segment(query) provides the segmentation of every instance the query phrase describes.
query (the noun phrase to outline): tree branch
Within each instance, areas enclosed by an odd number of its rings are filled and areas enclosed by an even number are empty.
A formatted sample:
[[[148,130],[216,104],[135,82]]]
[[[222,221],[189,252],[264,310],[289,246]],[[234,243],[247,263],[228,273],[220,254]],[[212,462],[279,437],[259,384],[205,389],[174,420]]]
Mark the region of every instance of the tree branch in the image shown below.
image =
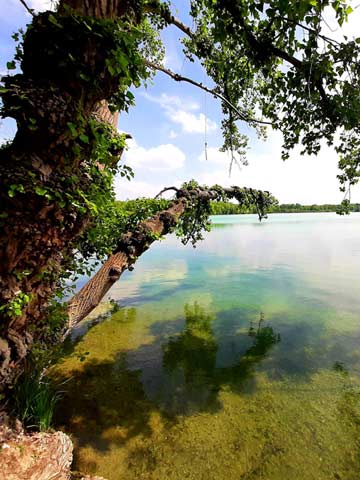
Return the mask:
[[[196,87],[201,89],[210,94],[218,98],[222,101],[231,109],[236,112],[240,120],[247,122],[249,122],[267,125],[272,125],[272,122],[269,122],[256,119],[247,116],[236,107],[225,97],[214,90],[207,87],[201,83],[187,77],[185,77],[170,70],[161,65],[155,64],[147,60],[143,60],[148,67],[162,72],[169,76],[174,80],[178,82],[186,82],[191,84]]]
[[[314,29],[300,23],[294,20],[287,18],[284,17],[283,20],[289,23],[297,26],[301,28],[310,33],[314,34],[328,43],[330,43],[338,46],[342,43],[325,35],[321,34]]]
[[[167,191],[171,191],[172,190],[176,192],[177,192],[180,190],[174,186],[171,187],[167,187],[161,190],[154,198],[154,199],[158,199],[161,195]]]
[[[184,33],[191,38],[195,35],[188,26],[183,23],[173,15],[167,5],[161,3],[157,1],[154,1],[147,4],[144,8],[145,12],[159,16],[168,24],[171,24],[175,26]]]
[[[28,12],[30,15],[34,17],[35,15],[35,13],[33,9],[29,8],[25,1],[26,0],[19,0]]]
[[[239,23],[241,27],[245,33],[249,44],[259,54],[264,55],[264,52],[266,52],[284,60],[295,67],[297,70],[306,73],[306,64],[302,61],[275,46],[271,43],[262,41],[257,39],[253,32],[249,29],[245,22],[243,17],[240,14],[239,19]],[[327,104],[328,100],[321,78],[313,82],[314,87],[317,89],[323,101]],[[236,8],[235,4],[229,4],[233,7],[229,11],[236,19]],[[234,12],[231,10],[235,8]]]
[[[146,251],[154,241],[172,231],[186,207],[186,199],[182,198],[176,200],[171,203],[168,209],[160,212],[149,219],[140,223],[135,230],[121,235],[117,246],[114,251],[96,273],[68,303],[68,328],[64,335],[64,339],[74,326],[89,314],[100,302],[111,287],[120,277],[125,270],[130,268],[140,255]]]
[[[166,191],[172,190],[176,191],[175,198],[165,210],[159,212],[147,220],[140,222],[134,230],[121,235],[117,245],[113,252],[97,272],[68,303],[68,327],[63,338],[67,336],[73,328],[97,306],[105,295],[126,269],[130,270],[138,258],[160,237],[172,232],[188,207],[194,200],[207,202],[234,198],[242,205],[256,205],[260,220],[264,217],[266,205],[271,204],[273,200],[269,193],[247,188],[240,188],[235,186],[224,188],[216,185],[212,187],[193,186],[180,188],[172,187],[165,188],[156,196],[158,197]]]

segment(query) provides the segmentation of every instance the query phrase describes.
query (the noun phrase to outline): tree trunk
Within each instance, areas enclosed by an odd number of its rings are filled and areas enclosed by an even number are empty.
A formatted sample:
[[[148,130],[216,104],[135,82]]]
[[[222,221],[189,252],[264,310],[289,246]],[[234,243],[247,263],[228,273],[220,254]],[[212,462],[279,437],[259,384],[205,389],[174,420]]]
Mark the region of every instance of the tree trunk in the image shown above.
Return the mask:
[[[72,25],[64,13],[65,23],[70,29],[62,41],[63,31],[58,32],[54,14],[44,13],[34,18],[32,27],[27,33],[23,43],[22,73],[11,77],[3,77],[6,90],[3,95],[4,115],[16,119],[18,129],[14,141],[0,150],[0,276],[0,390],[12,384],[20,371],[29,348],[41,329],[49,298],[54,294],[60,273],[71,257],[75,241],[91,221],[91,214],[78,190],[85,191],[93,185],[89,171],[94,145],[92,141],[82,143],[71,134],[71,129],[81,124],[86,138],[89,119],[95,117],[106,121],[116,128],[118,114],[112,115],[107,106],[107,101],[119,87],[119,79],[110,74],[106,63],[107,43],[93,33],[77,38],[76,30],[71,31]],[[61,2],[60,10],[64,12],[65,3],[81,14],[112,18],[125,12],[126,2],[113,0],[72,1]],[[96,88],[89,88],[87,80],[70,71],[61,70],[62,60],[55,55],[67,55],[72,53],[79,59],[83,70],[91,78],[97,78]]]
[[[117,249],[108,259],[97,272],[71,300],[68,304],[68,315],[69,319],[68,330],[69,331],[92,311],[100,302],[104,296],[115,282],[120,278],[121,274],[133,264],[139,256],[147,250],[153,242],[161,236],[171,232],[178,222],[180,217],[186,209],[186,199],[180,199],[173,202],[168,209],[161,212],[155,215],[151,218],[139,224],[138,228],[133,232],[129,232],[121,236]]]

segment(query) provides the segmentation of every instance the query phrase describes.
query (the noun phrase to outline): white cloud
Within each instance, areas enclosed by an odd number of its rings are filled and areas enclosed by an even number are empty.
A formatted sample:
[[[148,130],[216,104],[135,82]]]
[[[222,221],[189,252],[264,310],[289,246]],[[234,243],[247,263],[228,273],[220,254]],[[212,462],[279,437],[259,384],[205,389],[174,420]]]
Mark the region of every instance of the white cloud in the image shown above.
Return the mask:
[[[153,183],[149,183],[144,181],[138,181],[134,180],[128,181],[118,176],[115,179],[114,187],[117,199],[121,199],[121,200],[138,198],[143,196],[148,197],[154,197],[163,187],[159,185]]]
[[[301,156],[298,148],[293,152],[289,160],[285,162],[281,160],[281,135],[272,132],[262,149],[258,147],[256,151],[251,151],[248,156],[250,165],[239,170],[235,167],[230,178],[228,173],[230,160],[227,154],[220,152],[214,148],[208,149],[209,168],[198,175],[196,179],[201,183],[212,185],[217,183],[225,186],[234,185],[251,187],[269,191],[278,198],[281,203],[299,203],[303,204],[324,203],[340,203],[344,195],[339,190],[339,184],[336,177],[339,172],[337,165],[338,157],[333,148],[324,146],[318,156]],[[354,187],[352,198],[354,202],[359,201],[360,197],[359,187]],[[199,158],[204,160],[204,153]]]
[[[128,142],[129,147],[124,156],[125,163],[131,167],[138,167],[145,168],[151,171],[166,170],[174,170],[182,168],[185,163],[185,154],[179,148],[172,144],[163,144],[147,149],[137,145],[133,139]]]
[[[176,139],[174,138],[178,137],[178,134],[173,130],[171,130],[169,134],[169,138],[172,139]]]
[[[355,10],[351,13],[348,18],[348,22],[345,23],[340,27],[336,19],[334,10],[330,7],[326,7],[324,11],[325,13],[323,17],[325,22],[323,25],[321,33],[335,40],[340,41],[345,41],[344,36],[345,35],[350,39],[356,38],[360,36],[359,32],[360,14],[360,10],[356,7],[356,3],[351,1],[349,2]]]
[[[128,140],[129,150],[126,151],[123,158],[125,164],[134,169],[135,175],[135,179],[128,181],[119,175],[115,178],[115,182],[114,186],[117,199],[131,199],[141,197],[153,197],[167,185],[181,186],[181,179],[185,162],[185,154],[177,147],[171,144],[164,144],[153,147],[147,149],[141,146],[137,145],[135,140]]]
[[[115,179],[114,187],[116,195],[116,198],[120,200],[133,199],[141,197],[147,197],[152,198],[156,196],[163,188],[167,186],[171,186],[180,187],[182,182],[181,180],[168,179],[161,181],[155,178],[154,181],[149,182],[141,180],[134,180],[128,181],[118,175]],[[171,198],[173,194],[172,190],[168,193],[164,193],[163,196],[165,198]]]
[[[176,110],[168,113],[169,118],[175,123],[180,125],[184,133],[204,133],[205,131],[210,132],[215,131],[217,127],[216,123],[206,117],[202,112],[197,115],[183,110]]]
[[[201,162],[208,162],[212,164],[224,166],[223,167],[229,166],[231,159],[231,155],[227,152],[222,152],[217,148],[213,147],[209,147],[207,148],[206,157],[205,155],[205,151],[204,151],[198,156],[198,160]]]
[[[51,0],[29,0],[28,2],[28,6],[33,9],[37,12],[48,10],[54,10],[58,2]]]
[[[199,103],[194,100],[190,98],[181,98],[176,95],[168,95],[167,93],[163,93],[159,96],[155,96],[150,94],[146,92],[141,92],[142,96],[151,102],[159,104],[162,108],[171,110],[177,108],[181,108],[185,110],[191,110],[191,111],[200,109]]]
[[[217,128],[216,123],[208,118],[202,113],[193,113],[201,108],[199,104],[191,99],[184,99],[177,96],[169,95],[163,93],[158,97],[153,96],[144,91],[141,95],[150,101],[159,104],[163,109],[167,117],[174,123],[180,125],[182,133],[204,133],[205,128],[207,132],[214,132]]]

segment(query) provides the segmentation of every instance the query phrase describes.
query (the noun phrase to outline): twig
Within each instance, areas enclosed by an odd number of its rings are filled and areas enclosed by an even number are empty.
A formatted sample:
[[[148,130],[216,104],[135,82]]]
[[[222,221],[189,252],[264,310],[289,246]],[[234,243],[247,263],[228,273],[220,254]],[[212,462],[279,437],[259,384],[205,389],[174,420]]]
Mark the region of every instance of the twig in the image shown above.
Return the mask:
[[[154,198],[155,199],[159,198],[164,192],[172,190],[177,192],[180,190],[174,186],[170,187],[167,187],[160,191]]]
[[[289,23],[295,24],[297,26],[310,33],[314,33],[315,34],[320,38],[329,43],[332,43],[337,45],[341,45],[341,42],[338,41],[327,36],[322,34],[318,34],[316,30],[307,26],[304,25],[294,20],[292,20],[288,18],[284,18],[285,21]]]
[[[26,0],[19,0],[28,12],[30,15],[34,17],[35,15],[35,13],[33,9],[29,8],[25,1]]]

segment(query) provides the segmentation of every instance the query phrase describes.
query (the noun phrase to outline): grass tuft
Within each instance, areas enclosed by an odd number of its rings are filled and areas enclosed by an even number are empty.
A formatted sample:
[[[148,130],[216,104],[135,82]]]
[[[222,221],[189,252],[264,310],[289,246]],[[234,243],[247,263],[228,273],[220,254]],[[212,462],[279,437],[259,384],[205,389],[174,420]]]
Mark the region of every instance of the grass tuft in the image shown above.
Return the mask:
[[[50,430],[56,405],[61,398],[61,394],[55,390],[49,379],[41,375],[37,370],[25,371],[19,379],[14,389],[13,396],[15,414],[21,421],[25,427],[42,431]]]

